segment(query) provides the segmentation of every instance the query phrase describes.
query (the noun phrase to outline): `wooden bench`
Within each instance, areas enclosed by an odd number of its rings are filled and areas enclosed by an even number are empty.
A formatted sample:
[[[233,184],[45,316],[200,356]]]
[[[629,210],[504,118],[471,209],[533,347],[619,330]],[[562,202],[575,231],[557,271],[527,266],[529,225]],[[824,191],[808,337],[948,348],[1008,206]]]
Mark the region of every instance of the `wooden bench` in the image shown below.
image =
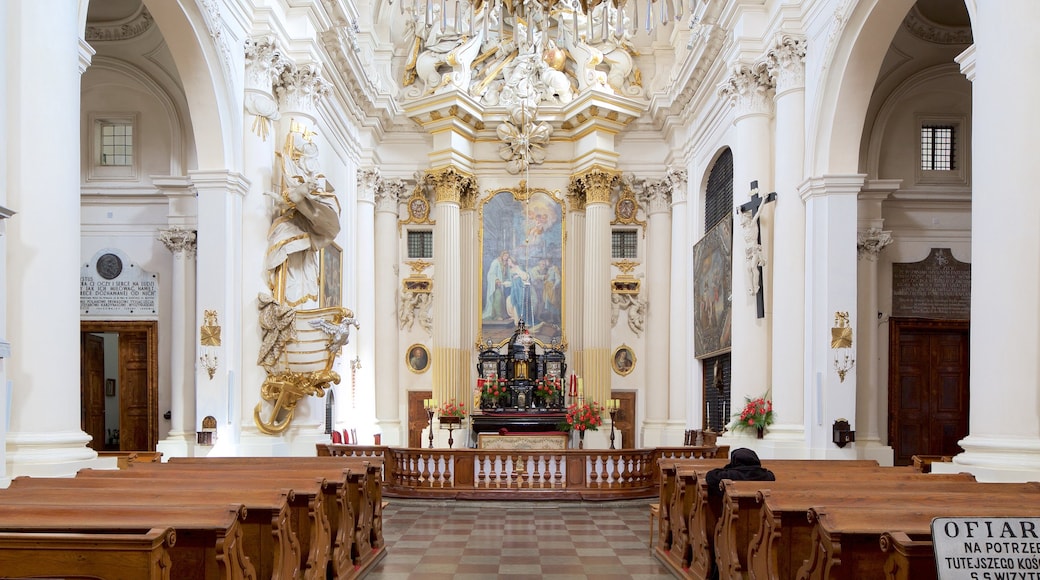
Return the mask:
[[[148,463],[121,470],[79,470],[76,480],[97,480],[96,485],[102,488],[131,481],[135,485],[190,490],[202,494],[218,488],[237,489],[252,489],[291,488],[294,496],[290,503],[292,527],[300,547],[300,568],[305,579],[323,579],[333,557],[332,527],[328,518],[330,510],[325,506],[339,502],[342,492],[340,486],[330,485],[325,478],[306,474],[268,469],[261,473],[247,474],[211,469],[203,471],[166,468],[166,464],[152,464]],[[338,507],[333,512],[340,513]]]
[[[23,505],[7,505],[0,509],[0,532],[15,532],[25,538],[27,533],[79,533],[103,537],[102,532],[115,535],[148,533],[156,529],[174,528],[176,540],[168,549],[170,560],[170,577],[176,579],[187,578],[205,580],[252,580],[257,578],[255,568],[243,551],[241,521],[245,516],[242,504],[224,506],[223,510],[212,506],[133,506],[75,505],[65,503],[50,505],[33,504]],[[118,568],[120,564],[102,549],[84,551],[84,568]],[[109,578],[110,574],[102,573],[98,577]],[[84,572],[80,571],[70,576],[82,576]]]
[[[918,495],[907,499],[884,498],[884,502],[871,506],[846,507],[838,505],[826,505],[809,508],[807,516],[813,527],[811,538],[812,548],[810,556],[797,572],[797,579],[818,580],[854,580],[883,577],[887,556],[881,549],[881,535],[899,532],[911,541],[928,541],[931,537],[931,521],[937,517],[1040,517],[1040,492],[1021,493],[1011,492],[984,496],[976,494],[945,495],[928,498]]]
[[[162,452],[152,451],[97,451],[99,458],[106,458],[115,457],[117,460],[117,468],[126,468],[130,463],[141,462],[161,462]]]
[[[174,485],[141,485],[139,481],[117,486],[117,481],[103,487],[82,485],[83,479],[69,478],[46,479],[54,484],[41,485],[42,478],[19,477],[8,489],[0,490],[0,509],[9,505],[84,503],[94,505],[130,505],[155,506],[214,505],[219,507],[232,503],[242,503],[246,509],[242,525],[243,531],[242,546],[261,578],[276,580],[294,580],[300,577],[301,566],[300,545],[292,528],[289,501],[295,496],[291,489],[260,488],[253,490],[241,488],[211,488],[202,493]]]
[[[762,524],[761,507],[763,493],[774,491],[779,492],[804,493],[803,497],[810,497],[815,492],[826,494],[830,492],[859,492],[872,489],[881,489],[898,491],[911,489],[915,484],[938,486],[943,482],[962,484],[975,482],[974,477],[969,474],[928,475],[904,468],[876,468],[864,472],[856,471],[857,479],[851,479],[845,470],[830,471],[826,470],[804,472],[790,475],[784,474],[775,481],[723,481],[722,509],[714,531],[715,558],[722,578],[742,578],[749,570],[748,551]]]
[[[149,529],[141,532],[111,533],[107,531],[61,532],[0,532],[0,567],[5,577],[57,577],[92,576],[109,580],[170,580],[171,564],[169,551],[175,543],[176,534],[171,527]]]

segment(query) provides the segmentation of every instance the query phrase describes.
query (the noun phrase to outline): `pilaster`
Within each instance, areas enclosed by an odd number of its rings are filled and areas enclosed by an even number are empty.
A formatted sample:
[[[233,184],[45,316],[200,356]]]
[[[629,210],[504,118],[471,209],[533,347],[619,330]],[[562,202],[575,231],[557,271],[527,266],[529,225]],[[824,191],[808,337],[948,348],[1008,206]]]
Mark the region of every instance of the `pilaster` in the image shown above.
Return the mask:
[[[396,297],[400,294],[395,268],[398,250],[397,224],[399,203],[405,194],[405,183],[400,180],[387,180],[380,177],[377,169],[371,168],[359,172],[359,189],[371,188],[374,194],[375,206],[374,246],[375,256],[375,305],[373,315],[373,321],[399,320]],[[375,346],[376,420],[376,427],[384,445],[405,445],[408,439],[401,421],[399,370],[400,361],[399,354],[404,347],[398,343],[397,324],[391,325],[376,322],[373,326]]]
[[[196,231],[178,226],[159,230],[158,239],[173,255],[171,290],[170,337],[171,385],[170,430],[166,438],[157,444],[157,451],[162,451],[165,457],[193,455],[194,444],[196,440],[195,413],[194,349],[190,348],[194,334],[192,322],[194,310],[194,279],[196,247]]]

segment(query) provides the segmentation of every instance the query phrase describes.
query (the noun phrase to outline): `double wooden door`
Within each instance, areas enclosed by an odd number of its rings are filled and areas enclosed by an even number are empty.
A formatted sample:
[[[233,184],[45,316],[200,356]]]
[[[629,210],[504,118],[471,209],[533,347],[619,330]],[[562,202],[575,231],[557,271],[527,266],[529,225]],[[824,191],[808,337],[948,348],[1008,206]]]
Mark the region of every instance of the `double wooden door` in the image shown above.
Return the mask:
[[[967,321],[943,321],[904,319],[890,319],[889,443],[893,448],[895,465],[911,464],[913,455],[954,455],[961,452],[958,442],[968,434],[969,396],[969,326]]]

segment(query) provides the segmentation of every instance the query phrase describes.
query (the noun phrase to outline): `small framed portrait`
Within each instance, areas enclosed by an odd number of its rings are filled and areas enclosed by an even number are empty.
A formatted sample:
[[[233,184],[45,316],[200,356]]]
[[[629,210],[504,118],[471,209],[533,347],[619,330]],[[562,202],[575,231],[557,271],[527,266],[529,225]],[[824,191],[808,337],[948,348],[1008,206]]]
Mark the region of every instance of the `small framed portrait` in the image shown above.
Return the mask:
[[[429,369],[430,363],[430,353],[426,346],[419,344],[414,344],[408,348],[406,355],[406,363],[410,371],[414,373],[424,373]]]
[[[612,368],[615,373],[622,376],[630,374],[634,368],[636,363],[636,357],[630,346],[623,345],[614,350],[612,358]]]
[[[325,308],[342,305],[341,287],[342,273],[342,249],[336,244],[332,242],[320,251],[320,268],[319,297],[320,307]]]
[[[116,379],[106,379],[105,384],[105,395],[109,397],[115,396],[116,392]]]

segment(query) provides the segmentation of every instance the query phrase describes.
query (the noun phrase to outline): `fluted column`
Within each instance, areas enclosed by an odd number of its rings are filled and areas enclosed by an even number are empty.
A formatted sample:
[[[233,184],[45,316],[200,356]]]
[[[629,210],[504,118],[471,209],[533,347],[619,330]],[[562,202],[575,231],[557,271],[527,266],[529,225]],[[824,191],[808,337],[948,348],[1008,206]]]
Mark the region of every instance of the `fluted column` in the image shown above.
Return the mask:
[[[460,332],[461,364],[459,394],[458,401],[468,407],[469,413],[473,412],[474,399],[473,392],[477,379],[476,364],[468,364],[474,361],[473,353],[476,345],[476,334],[481,305],[478,282],[480,269],[478,248],[476,244],[462,243],[459,248],[460,263],[461,305],[458,316],[461,324]],[[460,198],[460,228],[461,240],[477,240],[477,225],[476,199],[477,191],[474,187],[466,191]]]
[[[734,190],[735,222],[733,230],[731,396],[733,409],[740,409],[744,396],[755,397],[762,396],[771,385],[768,319],[771,313],[767,311],[766,318],[757,318],[757,297],[751,290],[750,281],[745,273],[747,269],[746,244],[740,222],[739,207],[748,201],[750,181],[758,181],[762,195],[770,191],[772,159],[770,122],[773,92],[770,81],[763,68],[740,65],[720,88],[720,95],[730,100],[735,109],[734,122],[736,137],[734,148]],[[771,268],[768,261],[762,272],[762,286],[769,306]],[[762,230],[763,251],[768,255],[768,224],[763,220],[758,223]]]
[[[669,326],[669,379],[670,399],[677,401],[684,400],[682,407],[671,412],[683,412],[688,420],[685,426],[700,428],[703,419],[701,407],[691,403],[702,399],[700,364],[690,356],[691,349],[689,335],[692,298],[689,283],[691,276],[691,245],[689,240],[687,192],[688,183],[687,170],[672,170],[668,176],[671,198],[671,247],[670,290],[669,298],[672,316],[682,316]]]
[[[576,181],[571,181],[568,193],[568,208],[564,271],[564,285],[566,330],[568,345],[568,374],[583,375],[582,353],[584,348],[583,315],[582,300],[575,298],[585,296],[584,266],[585,262],[585,193]]]
[[[237,386],[241,436],[250,453],[267,454],[273,439],[260,433],[253,418],[253,410],[258,401],[259,388],[266,378],[266,373],[256,360],[261,348],[261,337],[257,295],[271,292],[267,286],[264,258],[267,248],[267,233],[271,222],[269,193],[278,193],[275,151],[279,143],[276,127],[280,114],[274,92],[274,84],[287,63],[282,58],[275,42],[270,37],[256,37],[245,42],[245,80],[243,142],[243,175],[250,181],[250,188],[242,203],[242,311],[241,315],[242,373]]]
[[[171,273],[170,353],[171,401],[171,427],[166,439],[158,443],[157,450],[163,452],[165,456],[189,456],[196,437],[194,400],[195,396],[194,368],[194,350],[191,346],[193,336],[194,286],[188,283],[194,280],[196,245],[196,231],[180,227],[171,227],[159,231],[158,238],[173,255],[173,265]]]
[[[476,187],[474,178],[469,174],[451,166],[427,172],[427,179],[433,184],[435,224],[434,231],[435,289],[432,301],[434,321],[432,363],[434,398],[441,402],[454,398],[460,402],[470,397],[467,367],[469,366],[471,350],[463,348],[461,326],[462,293],[461,276],[462,258],[460,254],[460,208],[463,197],[473,195],[471,191]]]
[[[584,395],[587,402],[595,401],[605,405],[610,396],[611,389],[610,340],[611,333],[610,322],[610,221],[611,217],[610,194],[620,176],[616,170],[596,166],[574,177],[585,192],[585,222],[584,292],[581,299],[583,314],[583,325],[582,374],[584,378]]]
[[[1040,38],[1033,29],[1040,16],[1040,3],[1022,0],[976,3],[971,25],[975,46],[957,58],[972,84],[972,185],[974,192],[971,207],[972,244],[970,358],[970,390],[969,435],[959,443],[965,452],[955,456],[951,467],[970,471],[985,480],[1005,479],[1036,480],[1040,471],[1040,389],[1036,389],[1040,368],[1040,336],[1035,325],[1040,316],[1040,279],[1037,266],[1040,262],[1040,199],[1029,185],[1035,180],[1036,159],[1029,146],[1040,130],[1033,97],[1040,89],[1040,78],[1022,71],[1023,55],[1040,55]]]
[[[878,373],[878,348],[879,342],[877,316],[879,309],[878,258],[881,251],[892,242],[891,232],[883,231],[882,203],[892,192],[876,189],[870,183],[860,195],[858,215],[859,229],[857,238],[859,291],[858,300],[859,320],[863,321],[857,333],[859,344],[857,351],[857,378],[859,386],[857,396],[856,447],[862,449],[860,457],[892,463],[892,448],[873,449],[881,446],[881,430],[885,428],[879,415],[880,399],[888,391],[880,387],[888,381]],[[865,450],[882,457],[864,455]]]
[[[5,178],[8,204],[17,214],[7,222],[7,305],[8,338],[14,355],[6,365],[11,392],[6,446],[9,475],[71,476],[97,458],[80,424],[79,313],[81,134],[80,81],[94,51],[81,41],[80,1],[62,0],[49,2],[19,2],[8,5],[3,33],[6,55],[4,81],[9,93],[6,110],[7,133],[3,136],[8,154]]]
[[[804,180],[803,171],[805,135],[805,40],[784,35],[777,39],[766,58],[767,68],[776,85],[775,104],[776,203],[773,219],[771,295],[772,369],[771,386],[776,422],[769,428],[771,439],[785,440],[804,449],[805,431],[804,419],[805,375],[805,313],[807,294],[805,286],[805,206],[798,192],[798,185]]]
[[[656,422],[660,424],[656,440],[650,424],[645,427],[643,446],[681,445],[685,424],[685,405],[671,400],[669,350],[671,304],[669,298],[670,293],[671,247],[671,186],[667,179],[647,183],[644,191],[643,200],[648,219],[646,250],[646,285],[644,289],[647,300],[645,371],[648,416],[646,423]],[[669,434],[677,430],[679,434],[678,440]]]
[[[384,445],[401,445],[406,439],[400,417],[400,400],[398,366],[400,348],[396,323],[388,324],[381,321],[398,321],[397,298],[399,291],[394,267],[397,262],[398,248],[397,225],[399,200],[404,192],[404,183],[400,180],[389,181],[380,178],[378,169],[366,169],[359,172],[359,189],[373,187],[375,201],[374,248],[374,271],[375,300],[372,329],[375,339],[375,356],[374,383],[377,387],[375,393],[376,427]]]

